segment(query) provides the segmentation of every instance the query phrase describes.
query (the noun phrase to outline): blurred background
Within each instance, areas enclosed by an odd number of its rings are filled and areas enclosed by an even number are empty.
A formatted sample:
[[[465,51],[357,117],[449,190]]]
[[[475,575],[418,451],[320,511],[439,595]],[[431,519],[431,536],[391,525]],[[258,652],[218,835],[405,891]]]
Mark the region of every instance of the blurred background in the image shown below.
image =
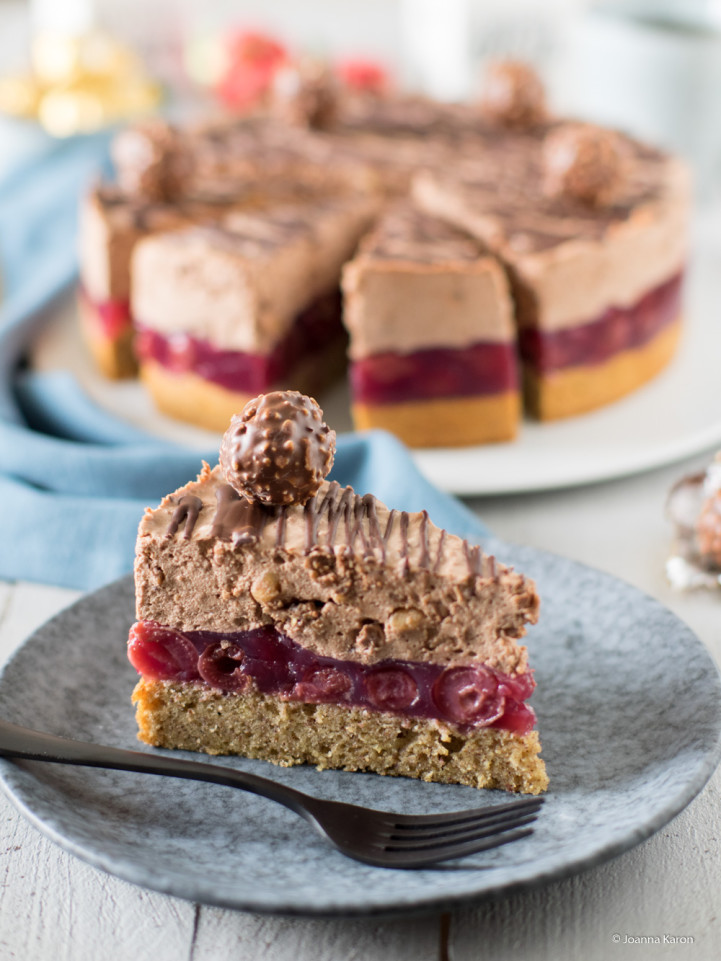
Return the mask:
[[[555,109],[617,126],[685,155],[695,167],[701,200],[717,195],[721,181],[721,0],[321,0],[107,0],[0,0],[0,172],[34,147],[42,136],[68,136],[158,108],[173,115],[216,109],[246,110],[281,53],[306,53],[327,58],[367,79],[368,69],[380,67],[393,85],[450,100],[473,97],[484,60],[506,54],[531,60],[543,74]]]

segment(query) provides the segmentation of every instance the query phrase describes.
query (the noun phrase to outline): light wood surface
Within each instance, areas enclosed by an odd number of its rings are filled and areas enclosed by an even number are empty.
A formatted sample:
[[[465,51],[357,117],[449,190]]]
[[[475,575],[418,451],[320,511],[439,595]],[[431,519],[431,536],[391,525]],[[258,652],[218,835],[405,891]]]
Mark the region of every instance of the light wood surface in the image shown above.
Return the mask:
[[[527,958],[542,961],[589,961],[668,958],[698,961],[718,958],[721,935],[721,775],[717,772],[704,792],[675,820],[644,844],[599,868],[534,890],[454,912],[445,922],[439,915],[400,921],[325,921],[263,917],[201,906],[142,890],[89,867],[46,840],[0,794],[0,959],[79,961],[151,958],[155,961],[242,959],[277,961],[372,961],[390,959],[414,961],[508,961]],[[473,501],[472,506],[500,537],[565,554],[626,579],[668,605],[696,631],[717,659],[721,661],[721,593],[677,595],[666,584],[663,569],[672,534],[663,514],[666,491],[680,474],[706,464],[707,456],[626,480],[567,491]],[[6,658],[34,628],[79,595],[75,592],[41,585],[0,583],[0,658]],[[692,937],[693,943],[663,943],[665,937]],[[660,939],[661,943],[625,940],[633,938]]]

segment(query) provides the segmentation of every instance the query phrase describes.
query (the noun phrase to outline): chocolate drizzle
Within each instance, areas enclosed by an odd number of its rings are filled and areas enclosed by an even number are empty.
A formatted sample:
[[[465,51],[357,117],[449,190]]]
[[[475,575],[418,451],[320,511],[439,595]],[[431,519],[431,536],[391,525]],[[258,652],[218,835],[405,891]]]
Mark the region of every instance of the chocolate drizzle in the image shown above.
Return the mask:
[[[430,560],[428,537],[428,526],[429,516],[426,510],[423,510],[421,514],[420,533],[420,541],[421,553],[419,561],[420,568],[428,569]]]
[[[385,563],[387,546],[390,540],[395,519],[398,512],[394,509],[390,509],[386,526],[386,530],[382,539],[381,555],[383,563]],[[377,514],[376,516],[376,524],[377,522]]]
[[[398,520],[400,540],[400,572],[404,577],[410,574],[411,553],[419,554],[414,566],[434,574],[439,571],[443,560],[447,535],[441,528],[433,557],[429,535],[430,521],[427,511],[421,511],[418,530],[419,542],[416,549],[410,539],[411,515],[405,511],[389,510],[384,530],[381,525],[375,497],[369,494],[360,497],[349,487],[342,488],[335,480],[307,502],[302,509],[305,526],[304,550],[307,554],[319,548],[349,554],[359,550],[366,559],[377,557],[382,565],[386,563],[390,540]],[[276,524],[275,547],[281,549],[286,546],[289,512],[299,507],[266,506],[241,495],[229,484],[221,483],[216,490],[216,505],[209,537],[231,542],[235,548],[259,543],[267,526]],[[165,536],[173,537],[184,523],[184,539],[191,537],[203,505],[200,498],[189,493],[179,498]],[[463,551],[470,577],[498,578],[498,568],[495,558],[483,554],[480,547],[471,545],[463,540]],[[325,531],[320,527],[325,518]]]
[[[409,522],[409,514],[404,511],[400,513],[401,552],[401,556],[404,576],[407,576],[409,569],[409,540],[408,536]]]
[[[479,546],[470,546],[467,541],[464,541],[464,551],[467,563],[469,568],[469,572],[475,575],[480,574],[481,566],[481,554]]]
[[[174,536],[183,522],[184,524],[184,539],[188,540],[191,536],[203,505],[201,499],[194,495],[186,494],[179,499],[166,533],[166,537],[170,538]]]
[[[442,562],[446,533],[446,529],[441,529],[439,539],[435,563],[434,564],[432,570],[433,574],[437,573]]]
[[[216,490],[217,506],[210,537],[217,537],[228,540],[235,546],[241,546],[259,542],[267,523],[275,518],[276,511],[263,505],[256,501],[252,501],[240,495],[234,488],[227,484],[223,484]]]
[[[280,548],[284,545],[287,521],[287,511],[280,510],[278,513],[277,524],[276,547]]]
[[[361,253],[378,260],[399,260],[420,263],[435,263],[476,262],[481,255],[479,245],[463,232],[448,225],[440,219],[421,213],[406,203],[399,203],[386,214],[371,234],[367,234],[360,247]]]

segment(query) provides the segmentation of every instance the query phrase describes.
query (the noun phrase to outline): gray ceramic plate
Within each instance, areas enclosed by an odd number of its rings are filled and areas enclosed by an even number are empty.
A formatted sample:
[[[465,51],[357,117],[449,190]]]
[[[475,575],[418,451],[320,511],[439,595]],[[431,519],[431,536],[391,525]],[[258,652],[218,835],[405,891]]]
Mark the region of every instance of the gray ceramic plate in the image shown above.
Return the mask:
[[[265,800],[217,786],[133,774],[23,762],[0,762],[2,784],[17,806],[43,832],[72,853],[126,880],[191,900],[254,911],[306,915],[341,916],[404,913],[457,904],[500,892],[534,885],[593,866],[633,846],[665,824],[699,792],[720,759],[721,682],[713,662],[698,639],[669,611],[634,589],[610,577],[561,558],[528,549],[487,543],[498,555],[537,578],[543,602],[541,623],[529,633],[529,646],[539,688],[533,696],[552,787],[533,836],[488,853],[434,869],[405,872],[370,868],[342,857],[293,814]],[[137,748],[130,696],[136,676],[125,658],[125,640],[133,609],[131,581],[124,579],[80,600],[32,635],[9,663],[0,680],[0,711],[6,719],[58,734],[123,747]],[[362,774],[281,768],[241,759],[214,759],[272,777],[311,793],[384,808],[420,812],[477,806],[479,791]]]

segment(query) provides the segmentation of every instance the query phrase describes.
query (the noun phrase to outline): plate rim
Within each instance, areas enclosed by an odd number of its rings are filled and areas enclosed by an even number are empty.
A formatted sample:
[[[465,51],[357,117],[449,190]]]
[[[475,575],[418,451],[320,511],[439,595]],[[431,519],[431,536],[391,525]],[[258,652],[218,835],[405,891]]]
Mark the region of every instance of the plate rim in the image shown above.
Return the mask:
[[[498,497],[572,490],[610,481],[633,477],[677,464],[691,457],[714,451],[721,442],[721,419],[718,424],[708,427],[704,431],[690,437],[683,443],[654,447],[623,463],[604,471],[584,469],[582,463],[576,472],[566,473],[565,479],[551,476],[538,481],[523,483],[523,476],[519,474],[517,482],[509,482],[505,484],[468,484],[463,482],[463,477],[468,476],[474,458],[482,454],[488,448],[476,447],[466,449],[448,448],[431,451],[426,449],[410,451],[419,469],[430,482],[450,494],[463,497]],[[466,456],[471,463],[450,476],[441,474],[435,465],[450,452],[456,458],[465,460]]]
[[[154,872],[138,861],[106,854],[102,849],[81,843],[63,833],[52,819],[35,811],[25,794],[23,781],[40,762],[0,758],[0,787],[19,813],[47,838],[72,855],[110,875],[140,887],[196,903],[272,916],[336,919],[351,918],[398,918],[454,909],[518,892],[534,890],[552,881],[564,879],[596,867],[635,847],[656,833],[689,805],[702,791],[721,761],[721,707],[716,717],[716,735],[713,745],[708,745],[691,778],[649,818],[628,828],[624,835],[610,839],[584,856],[568,858],[547,870],[537,870],[529,860],[533,874],[470,891],[446,895],[434,895],[432,891],[414,896],[413,901],[388,905],[368,904],[312,907],[279,900],[272,903],[214,895],[205,883],[200,889],[190,876],[179,883],[176,876]],[[608,581],[616,582],[637,593],[669,615],[694,640],[712,668],[716,684],[721,691],[721,669],[693,630],[657,599],[615,576],[557,554],[535,548],[508,544],[493,537],[494,548],[500,545],[529,553],[541,561],[544,556],[552,557]],[[47,620],[26,638],[0,668],[0,691],[11,665],[45,628],[104,592],[132,591],[133,574],[129,574],[82,596]]]

